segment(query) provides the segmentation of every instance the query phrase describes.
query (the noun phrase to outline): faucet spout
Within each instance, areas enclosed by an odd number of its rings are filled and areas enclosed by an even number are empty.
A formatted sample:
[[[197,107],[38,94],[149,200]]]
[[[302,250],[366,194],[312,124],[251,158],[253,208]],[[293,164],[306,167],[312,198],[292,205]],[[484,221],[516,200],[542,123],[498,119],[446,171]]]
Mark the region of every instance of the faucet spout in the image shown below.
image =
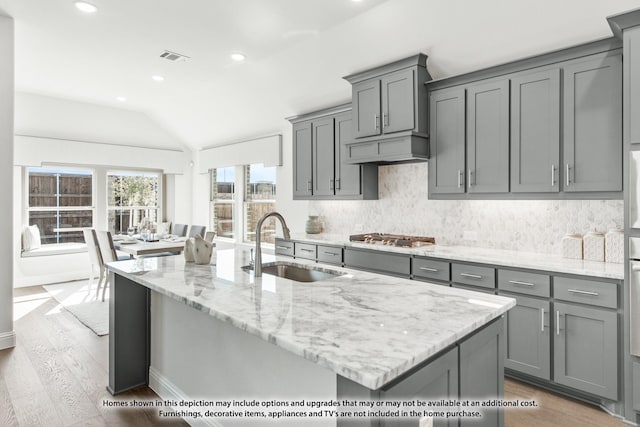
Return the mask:
[[[262,277],[261,245],[261,231],[264,221],[268,218],[273,216],[279,220],[282,226],[284,237],[286,240],[290,239],[290,231],[286,224],[284,217],[278,212],[273,211],[265,214],[263,217],[259,219],[256,225],[256,243],[255,258],[254,277]]]

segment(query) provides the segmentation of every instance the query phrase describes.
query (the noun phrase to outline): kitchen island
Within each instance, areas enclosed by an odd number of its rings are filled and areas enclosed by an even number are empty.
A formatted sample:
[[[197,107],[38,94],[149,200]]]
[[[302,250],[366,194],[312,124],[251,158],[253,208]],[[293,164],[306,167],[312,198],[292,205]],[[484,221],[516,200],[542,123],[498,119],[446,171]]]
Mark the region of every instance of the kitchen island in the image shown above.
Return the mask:
[[[326,280],[304,283],[266,274],[259,279],[241,268],[249,263],[248,250],[217,250],[211,265],[186,264],[181,256],[129,260],[108,264],[112,286],[110,308],[109,390],[113,395],[148,383],[162,398],[191,399],[247,399],[289,401],[296,399],[351,400],[374,400],[501,398],[503,353],[501,316],[516,303],[514,299],[336,267],[326,269],[340,273]],[[304,425],[381,425],[375,418],[339,418],[324,416],[304,420]],[[265,255],[263,263],[278,261],[310,268],[325,268],[319,264]],[[263,425],[266,419],[228,419],[217,425]],[[501,411],[485,414],[483,425],[501,425]],[[453,419],[436,419],[436,424],[458,423]],[[382,425],[395,425],[395,420],[381,420]],[[301,423],[300,419],[291,419],[292,426]]]

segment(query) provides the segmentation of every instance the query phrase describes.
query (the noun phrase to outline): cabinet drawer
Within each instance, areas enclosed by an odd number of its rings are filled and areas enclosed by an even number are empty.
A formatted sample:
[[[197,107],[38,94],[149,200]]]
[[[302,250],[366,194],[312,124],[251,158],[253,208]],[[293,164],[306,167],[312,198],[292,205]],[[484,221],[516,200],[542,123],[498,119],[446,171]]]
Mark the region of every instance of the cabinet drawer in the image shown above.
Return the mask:
[[[561,277],[554,277],[554,296],[556,299],[610,308],[617,308],[617,284],[609,282],[602,282],[580,279]]]
[[[312,244],[308,244],[295,242],[295,249],[294,253],[296,258],[300,258],[312,260],[316,260],[316,245]]]
[[[450,281],[450,264],[445,261],[440,261],[424,258],[419,258],[417,257],[412,259],[412,273],[414,277],[424,279],[430,279],[444,281]]]
[[[331,246],[317,245],[317,258],[318,262],[328,263],[341,265],[343,257],[342,251],[342,247]]]
[[[489,288],[495,288],[495,269],[488,267],[483,267],[471,265],[452,263],[452,276],[451,278],[452,282],[474,286]]]
[[[289,241],[280,239],[276,239],[275,242],[275,251],[276,255],[294,256],[294,242]]]
[[[502,290],[524,294],[545,297],[550,297],[550,276],[542,274],[509,270],[504,270],[500,269],[498,272],[498,288]]]
[[[399,276],[408,278],[410,275],[410,255],[389,253],[373,250],[365,250],[350,248],[345,248],[344,255],[344,262],[346,267],[361,269]]]

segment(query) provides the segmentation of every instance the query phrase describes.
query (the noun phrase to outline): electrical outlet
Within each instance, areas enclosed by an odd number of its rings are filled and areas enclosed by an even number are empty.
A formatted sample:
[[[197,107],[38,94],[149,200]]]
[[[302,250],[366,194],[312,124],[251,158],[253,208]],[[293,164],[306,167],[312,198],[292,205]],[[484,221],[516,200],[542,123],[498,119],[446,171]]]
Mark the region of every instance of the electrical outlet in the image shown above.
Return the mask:
[[[467,230],[463,232],[463,240],[476,241],[478,240],[478,232],[476,231],[471,231]]]
[[[359,223],[354,225],[354,231],[357,232],[362,232],[363,230],[363,224],[359,224]]]

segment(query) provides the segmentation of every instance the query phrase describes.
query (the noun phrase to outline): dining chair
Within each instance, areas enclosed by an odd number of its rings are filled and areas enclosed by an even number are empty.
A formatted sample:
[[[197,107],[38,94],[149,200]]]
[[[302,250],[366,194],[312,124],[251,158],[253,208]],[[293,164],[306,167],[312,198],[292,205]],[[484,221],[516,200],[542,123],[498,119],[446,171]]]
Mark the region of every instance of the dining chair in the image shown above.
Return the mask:
[[[99,250],[103,261],[103,265],[107,263],[122,260],[131,259],[128,255],[119,256],[115,248],[111,234],[109,231],[95,231]],[[102,268],[105,270],[105,278],[103,284],[102,301],[105,301],[105,295],[108,282],[108,276],[106,273],[106,269]]]
[[[177,224],[177,223],[173,225],[173,226],[171,234],[172,234],[179,237],[185,237],[187,233],[187,225],[185,224]]]
[[[199,235],[204,238],[206,229],[206,226],[196,225],[192,225],[190,228],[189,232],[188,237],[195,237],[195,235]]]
[[[204,238],[207,242],[212,243],[215,237],[216,232],[213,232],[209,231],[211,232],[206,232]]]
[[[95,229],[89,228],[84,228],[83,231],[84,239],[87,246],[87,250],[91,266],[89,285],[89,293],[92,284],[95,278],[94,274],[96,267],[98,270],[98,281],[96,294],[96,298],[98,297],[100,286],[105,274],[104,264],[102,258],[98,245]]]

